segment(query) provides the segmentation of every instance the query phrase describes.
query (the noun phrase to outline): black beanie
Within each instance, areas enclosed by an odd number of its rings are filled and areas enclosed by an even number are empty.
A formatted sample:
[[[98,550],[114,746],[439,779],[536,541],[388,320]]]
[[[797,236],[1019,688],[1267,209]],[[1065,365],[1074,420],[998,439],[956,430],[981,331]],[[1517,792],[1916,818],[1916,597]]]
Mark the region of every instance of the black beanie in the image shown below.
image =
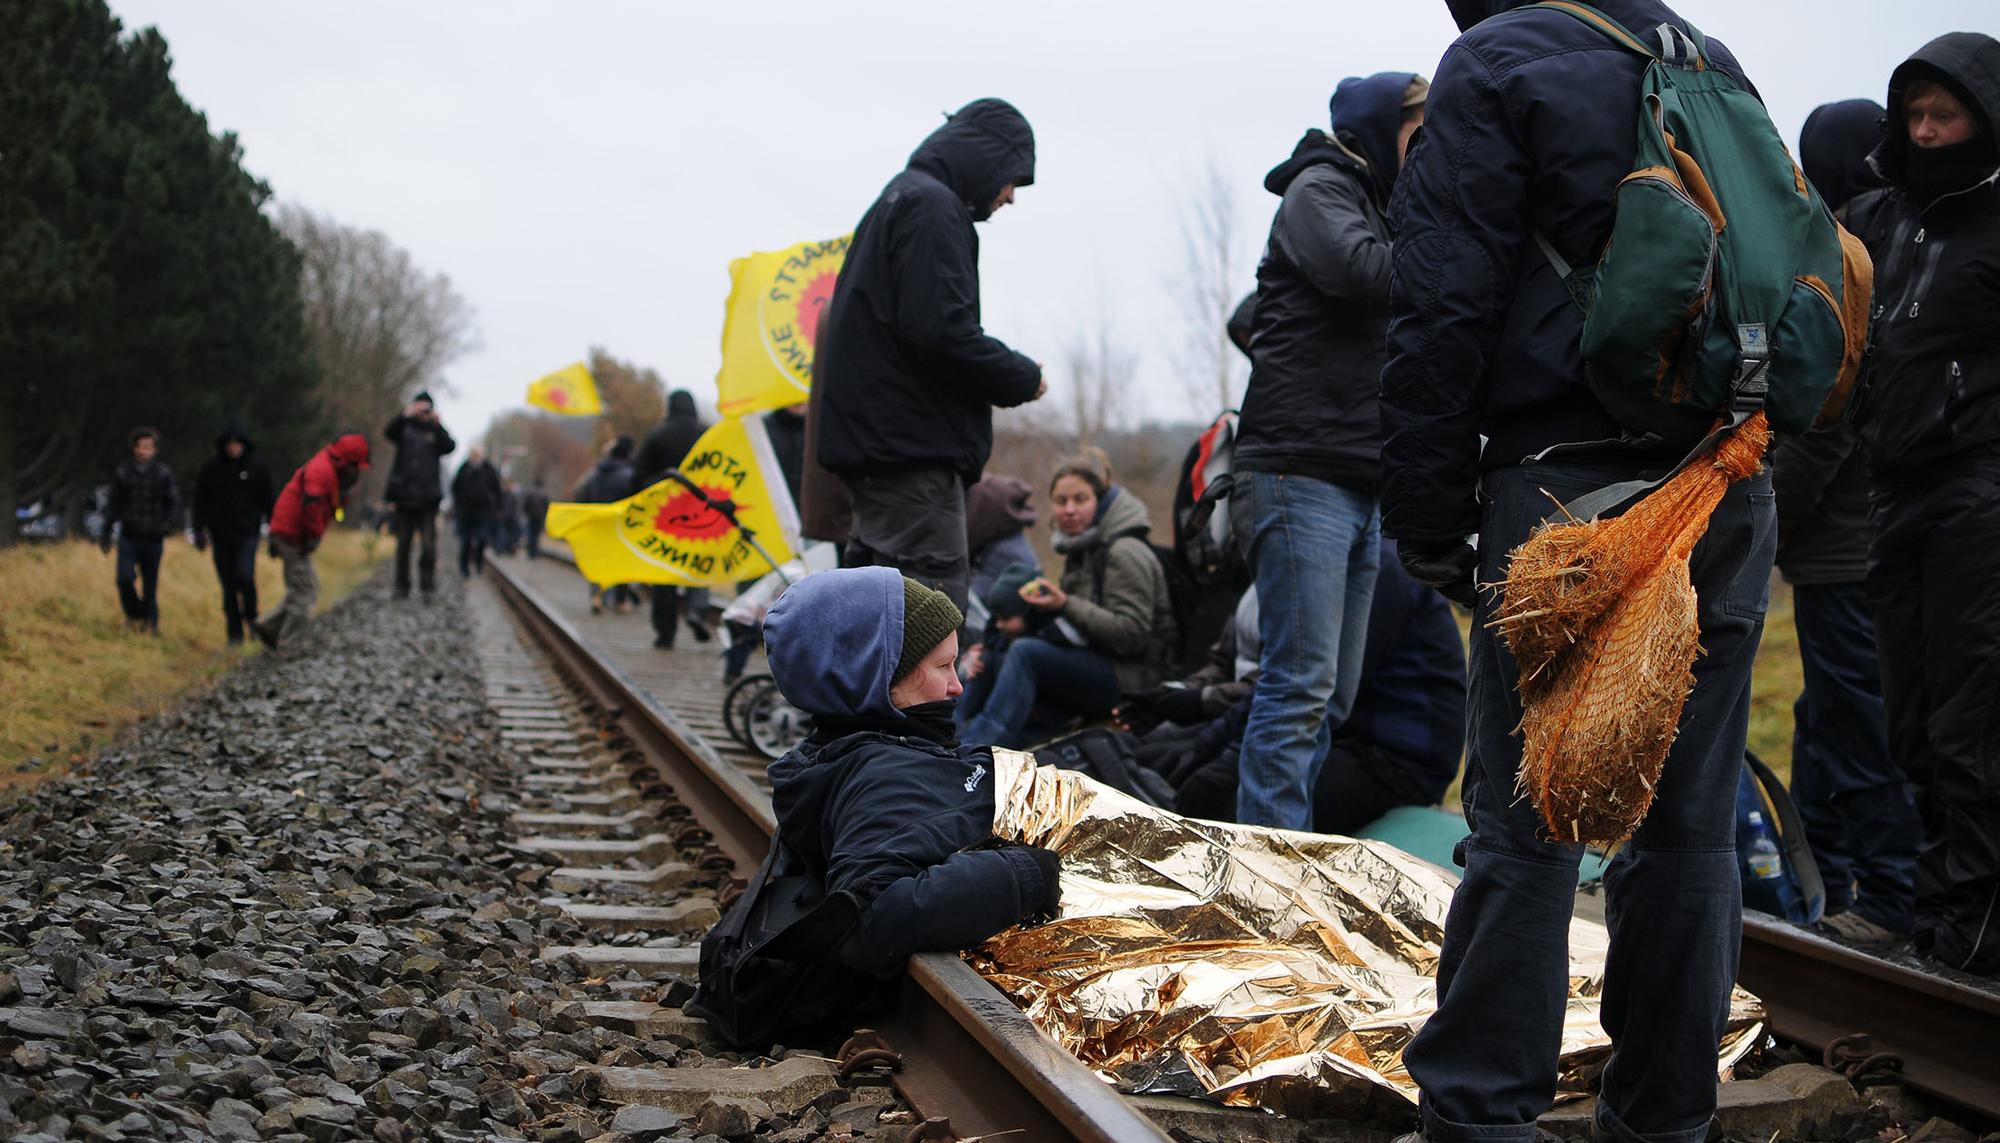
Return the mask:
[[[903,679],[934,649],[963,624],[964,618],[958,607],[943,593],[904,576],[903,583],[905,611],[900,656],[891,680],[892,684]]]

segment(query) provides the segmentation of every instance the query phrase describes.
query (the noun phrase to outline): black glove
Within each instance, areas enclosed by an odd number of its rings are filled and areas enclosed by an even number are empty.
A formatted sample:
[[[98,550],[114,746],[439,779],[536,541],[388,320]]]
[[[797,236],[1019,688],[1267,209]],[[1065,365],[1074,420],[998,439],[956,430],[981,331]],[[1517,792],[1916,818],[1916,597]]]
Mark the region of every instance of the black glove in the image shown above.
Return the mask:
[[[1163,687],[1153,695],[1151,703],[1153,710],[1165,720],[1183,726],[1192,725],[1206,720],[1202,697],[1202,690],[1198,687]]]
[[[1047,920],[1059,915],[1061,904],[1060,867],[1061,862],[1060,855],[1053,850],[1024,844],[1023,849],[1034,861],[1043,878],[1044,892],[1041,901],[1032,903],[1028,920]]]
[[[1475,579],[1479,564],[1478,554],[1472,546],[1462,541],[1438,543],[1407,542],[1399,542],[1398,553],[1405,568],[1413,578],[1436,589],[1449,600],[1470,607],[1476,602]]]
[[[1153,704],[1155,692],[1126,695],[1120,705],[1114,710],[1113,715],[1119,726],[1133,735],[1142,737],[1149,733],[1161,723],[1162,717]]]

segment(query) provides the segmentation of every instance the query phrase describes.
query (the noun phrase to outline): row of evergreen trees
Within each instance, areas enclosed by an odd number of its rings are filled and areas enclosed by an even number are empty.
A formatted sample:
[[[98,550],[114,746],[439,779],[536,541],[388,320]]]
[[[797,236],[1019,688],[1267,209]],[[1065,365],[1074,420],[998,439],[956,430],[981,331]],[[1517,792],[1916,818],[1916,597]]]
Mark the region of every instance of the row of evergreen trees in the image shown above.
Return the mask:
[[[175,88],[166,40],[153,28],[127,35],[102,0],[0,0],[0,270],[0,546],[14,538],[15,506],[57,503],[72,512],[125,454],[128,429],[144,423],[161,430],[164,456],[188,483],[225,421],[249,425],[280,479],[339,428],[373,431],[409,390],[436,379],[433,371],[470,344],[470,312],[443,279],[414,274],[449,303],[456,323],[441,358],[393,361],[394,381],[358,409],[346,393],[384,379],[349,377],[321,350],[355,331],[318,328],[339,317],[316,311],[302,293],[325,284],[264,209],[272,190],[245,170],[234,134],[216,134]],[[381,236],[347,232],[352,247]],[[291,221],[337,228],[307,214]]]

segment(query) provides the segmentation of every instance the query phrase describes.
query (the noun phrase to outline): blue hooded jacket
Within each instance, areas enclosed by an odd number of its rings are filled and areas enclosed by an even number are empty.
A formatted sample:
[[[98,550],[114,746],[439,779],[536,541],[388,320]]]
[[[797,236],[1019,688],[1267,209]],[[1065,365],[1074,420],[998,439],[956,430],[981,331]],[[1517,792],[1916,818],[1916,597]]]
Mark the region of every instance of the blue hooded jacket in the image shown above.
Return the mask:
[[[804,579],[784,592],[767,615],[765,635],[773,677],[787,700],[816,716],[836,720],[872,720],[880,727],[828,739],[818,732],[768,768],[781,844],[805,869],[823,878],[827,893],[851,892],[863,908],[854,935],[834,952],[847,967],[874,976],[890,976],[915,952],[968,948],[1032,914],[1049,893],[1039,864],[1021,847],[974,848],[990,841],[995,806],[991,751],[892,732],[906,719],[888,699],[903,630],[903,577],[893,569],[876,567],[825,572]]]

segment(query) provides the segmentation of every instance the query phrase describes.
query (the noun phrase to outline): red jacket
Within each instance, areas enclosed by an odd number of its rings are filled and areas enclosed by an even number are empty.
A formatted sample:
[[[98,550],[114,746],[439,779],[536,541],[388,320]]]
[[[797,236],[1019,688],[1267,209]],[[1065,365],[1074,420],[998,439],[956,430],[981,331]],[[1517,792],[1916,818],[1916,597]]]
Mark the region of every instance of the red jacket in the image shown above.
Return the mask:
[[[369,444],[363,435],[350,433],[325,446],[293,474],[278,496],[271,515],[270,532],[275,537],[281,537],[310,549],[316,547],[340,506],[343,487],[359,469],[368,467]]]

